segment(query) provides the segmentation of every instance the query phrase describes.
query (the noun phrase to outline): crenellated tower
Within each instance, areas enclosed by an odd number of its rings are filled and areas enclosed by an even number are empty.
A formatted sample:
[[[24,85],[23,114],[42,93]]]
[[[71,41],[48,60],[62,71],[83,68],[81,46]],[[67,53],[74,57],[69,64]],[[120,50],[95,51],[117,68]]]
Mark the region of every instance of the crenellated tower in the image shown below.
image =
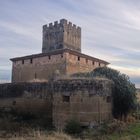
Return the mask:
[[[70,22],[69,22],[65,19],[61,19],[59,23],[57,22],[59,21],[55,21],[53,25],[53,23],[51,23],[48,25],[44,25],[43,28],[43,34],[42,53],[44,53],[52,51],[59,49],[64,49],[66,48],[80,52],[81,52],[81,29],[78,25],[78,27]]]

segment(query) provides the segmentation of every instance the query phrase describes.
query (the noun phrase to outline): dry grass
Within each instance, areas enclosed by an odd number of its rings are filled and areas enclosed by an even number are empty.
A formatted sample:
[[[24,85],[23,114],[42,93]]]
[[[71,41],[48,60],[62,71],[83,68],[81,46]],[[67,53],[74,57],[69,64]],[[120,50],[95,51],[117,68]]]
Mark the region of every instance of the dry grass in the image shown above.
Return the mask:
[[[33,135],[32,133],[31,136],[17,136],[14,134],[10,136],[10,135],[5,138],[0,138],[0,140],[79,140],[81,139],[72,138],[72,137],[67,135],[63,133],[54,132],[50,134],[46,134],[42,132],[38,131],[35,131]]]
[[[61,132],[62,133],[57,132],[44,130],[40,129],[24,128],[20,129],[17,131],[0,131],[0,140],[140,140],[140,122],[132,123],[126,123],[118,120],[114,120],[112,123],[108,123],[103,125],[96,128],[90,129],[85,130],[80,136],[79,138],[75,138],[66,134]],[[82,138],[82,139],[80,138],[81,136]]]

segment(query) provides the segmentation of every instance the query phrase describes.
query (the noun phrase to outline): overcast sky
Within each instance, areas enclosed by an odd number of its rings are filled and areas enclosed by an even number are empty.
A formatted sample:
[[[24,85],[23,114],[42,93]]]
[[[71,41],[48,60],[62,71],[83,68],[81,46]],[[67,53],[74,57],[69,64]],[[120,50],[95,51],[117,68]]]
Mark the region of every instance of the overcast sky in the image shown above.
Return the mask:
[[[41,52],[42,42],[42,25],[64,18],[81,27],[82,27],[82,52],[89,55],[103,59],[111,63],[109,66],[118,70],[130,76],[132,82],[136,83],[136,87],[140,87],[140,0],[0,0],[0,81],[10,81],[11,77],[11,63],[9,59],[14,57],[28,55]]]

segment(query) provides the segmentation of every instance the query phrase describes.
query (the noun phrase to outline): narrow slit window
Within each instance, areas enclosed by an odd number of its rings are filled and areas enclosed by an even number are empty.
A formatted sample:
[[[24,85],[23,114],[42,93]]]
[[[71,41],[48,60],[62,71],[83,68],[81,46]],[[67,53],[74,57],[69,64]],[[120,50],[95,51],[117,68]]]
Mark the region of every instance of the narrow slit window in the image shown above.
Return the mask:
[[[48,56],[49,61],[51,58],[51,56]]]
[[[31,57],[30,61],[31,65],[33,63],[33,59]]]
[[[24,60],[22,60],[22,64],[24,64]]]
[[[88,63],[88,59],[86,59],[86,63]]]
[[[80,61],[80,57],[78,55],[78,61]]]
[[[35,79],[37,79],[37,74],[35,73],[34,77],[35,75]]]

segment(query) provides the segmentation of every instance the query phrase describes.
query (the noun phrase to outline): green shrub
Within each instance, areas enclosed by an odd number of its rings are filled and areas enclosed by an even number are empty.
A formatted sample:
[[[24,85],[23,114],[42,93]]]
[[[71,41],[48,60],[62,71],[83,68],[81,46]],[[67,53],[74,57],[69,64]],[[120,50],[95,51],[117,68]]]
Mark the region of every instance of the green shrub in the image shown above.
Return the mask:
[[[80,134],[82,131],[81,125],[80,122],[79,122],[75,120],[69,120],[66,124],[64,130],[67,134],[76,135]]]

